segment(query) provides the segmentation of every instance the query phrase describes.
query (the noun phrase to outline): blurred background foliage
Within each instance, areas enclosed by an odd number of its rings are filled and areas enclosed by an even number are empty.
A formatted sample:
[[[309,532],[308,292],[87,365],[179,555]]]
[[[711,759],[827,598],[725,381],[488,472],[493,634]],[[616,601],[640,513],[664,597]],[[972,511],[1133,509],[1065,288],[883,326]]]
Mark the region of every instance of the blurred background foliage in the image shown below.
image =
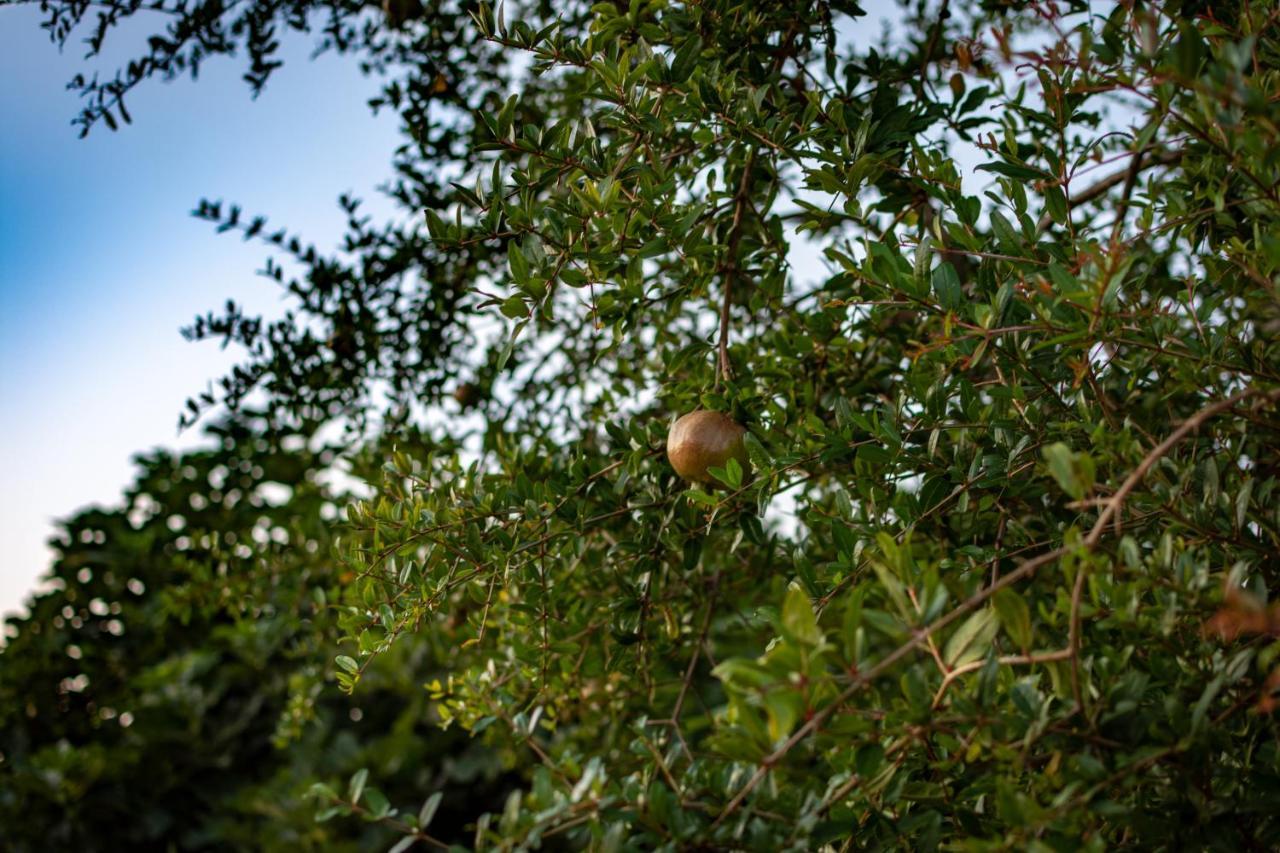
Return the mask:
[[[329,599],[342,582],[331,556],[335,519],[351,492],[332,484],[342,448],[304,430],[278,428],[266,415],[247,411],[206,427],[210,448],[174,455],[159,451],[138,457],[139,476],[116,509],[89,508],[63,523],[46,590],[32,600],[28,617],[11,619],[0,674],[0,815],[6,850],[184,849],[363,850],[389,840],[389,831],[357,823],[316,823],[308,789],[316,780],[346,778],[361,767],[371,768],[388,794],[404,798],[443,789],[442,818],[458,828],[498,804],[511,779],[498,757],[458,732],[437,729],[423,685],[436,674],[452,639],[443,631],[406,644],[369,672],[370,691],[352,703],[331,686],[337,627]],[[343,482],[357,487],[370,472],[344,465]]]

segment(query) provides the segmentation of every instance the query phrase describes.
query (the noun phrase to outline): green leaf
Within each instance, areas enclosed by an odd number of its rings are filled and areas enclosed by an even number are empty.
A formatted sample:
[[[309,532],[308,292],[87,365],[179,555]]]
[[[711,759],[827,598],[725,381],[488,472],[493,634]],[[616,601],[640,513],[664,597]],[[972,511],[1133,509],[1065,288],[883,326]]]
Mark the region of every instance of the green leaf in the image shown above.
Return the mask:
[[[1234,501],[1235,515],[1235,525],[1237,529],[1243,528],[1248,516],[1248,510],[1254,483],[1253,478],[1246,478],[1239,488]]]
[[[909,623],[914,623],[916,615],[914,609],[910,604],[901,582],[886,565],[879,561],[873,561],[871,565],[882,587],[883,587],[901,616]]]
[[[1208,456],[1202,464],[1203,480],[1203,500],[1206,505],[1212,505],[1217,502],[1220,491],[1220,481],[1218,465],[1214,458]]]
[[[368,772],[367,768],[362,768],[353,774],[349,783],[347,799],[352,803],[358,803],[365,789],[368,776]]]
[[[964,302],[962,287],[957,271],[950,262],[943,262],[933,270],[932,279],[933,290],[941,305],[949,311],[953,311],[959,308]]]
[[[346,655],[340,655],[335,658],[336,664],[343,669],[353,674],[359,672],[359,663],[353,658]]]
[[[856,455],[859,460],[875,465],[887,465],[893,461],[893,454],[888,450],[878,445],[869,444],[859,447]]]
[[[696,488],[690,488],[684,492],[685,497],[690,501],[708,507],[715,507],[719,502],[716,497],[701,490]]]
[[[1055,183],[1046,187],[1044,192],[1045,206],[1052,219],[1059,224],[1065,224],[1069,214],[1066,196],[1060,186]]]
[[[731,488],[736,489],[742,485],[744,473],[743,468],[736,458],[731,458],[726,461],[724,468],[725,476],[724,480]]]
[[[954,667],[980,659],[986,655],[1000,623],[994,610],[984,609],[972,613],[948,640],[943,656],[944,661],[950,666]]]
[[[932,236],[926,233],[920,240],[917,246],[914,259],[913,271],[916,278],[923,283],[928,273],[933,254],[932,247]]]
[[[505,299],[501,306],[501,313],[505,316],[512,319],[517,319],[528,316],[529,310],[522,296],[514,295]]]
[[[509,338],[499,356],[496,366],[496,371],[501,372],[507,363],[514,349],[515,343],[522,331],[528,323],[528,319],[525,319],[515,325]]]
[[[370,818],[375,819],[386,817],[391,811],[391,807],[389,801],[382,792],[375,788],[370,787],[365,790],[364,797]]]
[[[335,816],[348,814],[349,810],[344,806],[340,805],[334,805],[317,811],[314,817],[315,823],[323,823],[329,821]]]
[[[1094,487],[1094,463],[1088,455],[1083,453],[1075,453],[1065,444],[1058,442],[1045,447],[1042,452],[1050,473],[1065,492],[1074,499],[1079,500]]]
[[[1207,47],[1195,23],[1188,20],[1178,20],[1179,36],[1173,48],[1174,65],[1180,75],[1185,79],[1192,80],[1198,77],[1202,61],[1208,53]]]
[[[1202,730],[1209,708],[1226,681],[1226,672],[1221,672],[1207,684],[1193,709],[1191,720],[1192,731],[1197,732]]]
[[[508,247],[508,263],[512,278],[516,284],[522,284],[529,280],[530,274],[529,263],[520,246],[513,242]]]
[[[761,442],[750,432],[746,432],[743,437],[744,444],[751,464],[759,471],[767,470],[771,465],[772,460],[768,452]]]
[[[1032,641],[1032,628],[1029,608],[1022,594],[1007,587],[997,591],[992,600],[1000,621],[1006,632],[1018,647],[1024,651],[1030,649]]]
[[[804,711],[804,699],[797,690],[783,686],[768,691],[764,696],[763,703],[768,716],[769,737],[775,743],[790,735]]]
[[[784,601],[781,616],[781,626],[784,632],[789,638],[811,646],[820,644],[824,636],[818,627],[815,614],[809,596],[795,583],[788,588]]]
[[[999,211],[992,211],[990,215],[992,230],[995,235],[1000,246],[1006,253],[1015,256],[1020,256],[1022,252],[1021,239],[1009,221]]]
[[[429,796],[424,802],[418,815],[418,829],[425,829],[429,826],[437,811],[443,796],[442,792],[438,791]]]
[[[337,793],[327,784],[316,782],[311,785],[307,793],[308,797],[329,801],[339,799]]]
[[[703,41],[695,34],[692,38],[687,38],[673,58],[670,71],[671,83],[681,83],[688,79],[696,67],[698,59],[703,47]]]
[[[855,765],[858,775],[864,780],[870,779],[878,772],[884,761],[885,755],[885,749],[878,743],[871,743],[859,748],[855,755]]]
[[[774,676],[760,664],[755,661],[741,658],[731,658],[720,663],[712,670],[712,674],[718,679],[728,685],[738,689],[755,689],[767,687],[776,681]]]

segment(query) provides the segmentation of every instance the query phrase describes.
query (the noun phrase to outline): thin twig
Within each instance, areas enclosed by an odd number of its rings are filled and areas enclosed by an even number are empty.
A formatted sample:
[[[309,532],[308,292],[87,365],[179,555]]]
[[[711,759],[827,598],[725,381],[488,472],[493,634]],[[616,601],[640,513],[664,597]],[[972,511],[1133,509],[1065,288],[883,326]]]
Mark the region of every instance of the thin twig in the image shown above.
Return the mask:
[[[732,378],[732,368],[728,354],[728,348],[730,325],[730,311],[733,288],[739,268],[737,255],[741,237],[742,217],[748,201],[751,174],[754,164],[755,152],[753,148],[747,155],[735,200],[735,208],[732,222],[727,240],[727,257],[723,267],[723,287],[718,346],[719,375],[727,384]]]
[[[1080,627],[1080,609],[1084,584],[1087,573],[1084,566],[1078,566],[1071,601],[1068,647],[1069,655],[1071,662],[1071,686],[1076,709],[1080,711],[1084,711],[1084,705],[1079,673]]]
[[[1113,248],[1117,245],[1121,235],[1131,196],[1141,169],[1146,149],[1139,149],[1133,153],[1130,164],[1125,173],[1124,184],[1115,214],[1110,241]]]
[[[936,21],[931,29],[927,42],[922,51],[920,71],[920,79],[922,83],[927,81],[927,71],[931,62],[946,21],[950,17],[949,6],[950,0],[943,0]]]
[[[694,651],[687,666],[679,693],[671,714],[671,723],[678,729],[681,712],[692,681],[692,677],[703,646],[707,638],[714,613],[716,596],[720,577],[717,573],[713,578],[705,615],[695,646]]]

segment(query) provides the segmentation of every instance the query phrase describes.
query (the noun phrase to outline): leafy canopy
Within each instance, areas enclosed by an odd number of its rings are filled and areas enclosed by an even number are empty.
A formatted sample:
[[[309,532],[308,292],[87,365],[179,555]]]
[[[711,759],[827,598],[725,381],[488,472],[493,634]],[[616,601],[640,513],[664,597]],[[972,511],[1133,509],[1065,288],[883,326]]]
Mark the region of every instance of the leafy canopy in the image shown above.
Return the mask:
[[[1280,56],[1276,3],[906,4],[878,39],[857,4],[635,0],[629,4],[430,4],[419,17],[351,49],[409,64],[379,103],[400,110],[406,135],[392,192],[412,217],[377,231],[355,212],[343,256],[328,260],[272,234],[305,270],[286,284],[298,309],[273,327],[231,312],[198,320],[191,333],[246,343],[248,363],[223,384],[230,403],[261,387],[282,413],[358,416],[381,406],[388,437],[417,419],[433,440],[388,455],[385,480],[373,498],[352,504],[337,547],[353,578],[344,586],[338,683],[358,697],[375,662],[404,643],[461,625],[444,677],[428,686],[442,719],[499,749],[526,780],[499,811],[476,821],[474,847],[813,849],[819,846],[1101,849],[1111,845],[1273,847],[1280,843],[1280,745],[1271,711],[1280,633],[1265,609],[1280,547],[1277,276],[1280,268]],[[718,491],[686,487],[661,453],[670,420],[699,406],[729,413],[748,427],[751,470],[726,465]],[[382,815],[410,843],[445,845],[408,802]],[[367,817],[361,775],[348,788],[317,787],[321,799]],[[199,213],[259,237],[265,223],[209,202]]]

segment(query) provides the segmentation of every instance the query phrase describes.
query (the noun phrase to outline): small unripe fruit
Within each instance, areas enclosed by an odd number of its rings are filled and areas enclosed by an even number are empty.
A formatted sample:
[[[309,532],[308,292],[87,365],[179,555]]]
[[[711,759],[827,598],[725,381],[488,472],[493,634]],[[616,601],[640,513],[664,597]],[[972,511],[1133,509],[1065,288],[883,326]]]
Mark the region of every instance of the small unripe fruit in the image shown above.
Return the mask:
[[[737,459],[745,473],[749,463],[744,441],[746,428],[722,413],[706,410],[697,410],[680,417],[671,428],[667,442],[668,459],[678,475],[689,481],[710,484],[716,482],[709,472],[711,468],[724,467],[729,459]]]

